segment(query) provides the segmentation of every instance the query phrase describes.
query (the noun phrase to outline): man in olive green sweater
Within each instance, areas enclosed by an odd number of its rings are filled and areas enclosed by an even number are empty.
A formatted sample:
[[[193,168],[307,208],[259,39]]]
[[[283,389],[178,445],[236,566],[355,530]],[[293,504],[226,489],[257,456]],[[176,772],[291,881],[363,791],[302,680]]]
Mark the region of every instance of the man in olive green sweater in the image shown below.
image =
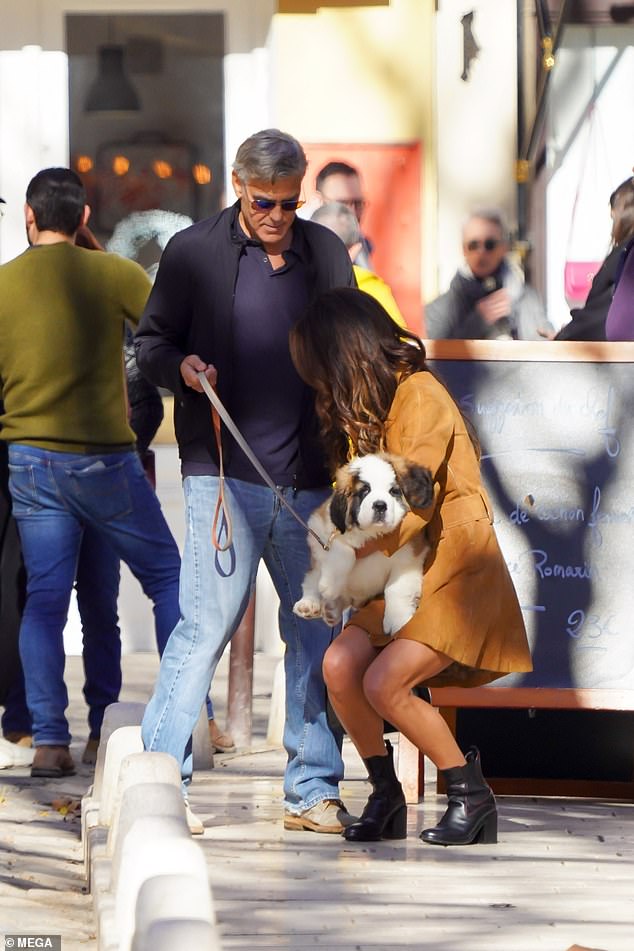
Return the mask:
[[[20,651],[36,750],[32,770],[34,776],[62,776],[75,771],[69,747],[71,737],[64,711],[69,701],[64,681],[63,634],[83,529],[90,524],[105,537],[133,572],[153,602],[158,642],[165,643],[179,616],[178,604],[179,552],[135,451],[134,435],[128,424],[122,358],[122,344],[125,321],[136,327],[148,295],[150,284],[141,266],[111,253],[97,254],[74,245],[75,233],[90,213],[81,179],[68,168],[45,169],[34,177],[27,188],[25,218],[30,249],[0,268],[0,375],[4,405],[1,436],[9,445],[10,489],[27,575],[27,597],[20,630]]]

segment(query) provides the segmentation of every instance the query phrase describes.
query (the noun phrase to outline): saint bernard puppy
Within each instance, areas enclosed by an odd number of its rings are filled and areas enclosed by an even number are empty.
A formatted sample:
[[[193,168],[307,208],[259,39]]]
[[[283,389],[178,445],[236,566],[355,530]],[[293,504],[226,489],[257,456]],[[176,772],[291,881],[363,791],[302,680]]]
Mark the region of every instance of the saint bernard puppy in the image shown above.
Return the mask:
[[[395,455],[379,453],[354,458],[337,472],[334,493],[309,518],[308,525],[327,546],[325,551],[310,533],[308,539],[312,564],[303,582],[303,597],[294,604],[294,612],[305,619],[322,617],[330,626],[338,623],[345,609],[359,607],[383,593],[385,600],[383,627],[385,634],[392,636],[413,616],[421,596],[424,563],[429,547],[423,531],[391,556],[378,552],[356,559],[356,551],[370,541],[393,531],[411,508],[425,508],[433,501],[433,480],[429,470]]]

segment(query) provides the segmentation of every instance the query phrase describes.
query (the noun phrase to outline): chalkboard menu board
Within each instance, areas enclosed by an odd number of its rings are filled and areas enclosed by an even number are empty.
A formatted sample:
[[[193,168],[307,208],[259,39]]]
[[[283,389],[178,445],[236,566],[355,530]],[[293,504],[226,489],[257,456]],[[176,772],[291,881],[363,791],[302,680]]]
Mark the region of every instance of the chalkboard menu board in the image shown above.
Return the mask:
[[[504,677],[491,686],[634,691],[634,366],[629,362],[614,362],[606,357],[615,345],[576,345],[582,358],[576,360],[574,347],[558,351],[556,343],[503,345],[495,359],[479,358],[477,344],[470,359],[444,357],[440,343],[430,349],[430,365],[441,377],[475,427],[482,445],[482,474],[494,508],[496,531],[520,600],[532,649],[534,672]],[[634,346],[625,343],[625,352],[634,360]],[[484,597],[495,597],[495,592],[483,592]]]

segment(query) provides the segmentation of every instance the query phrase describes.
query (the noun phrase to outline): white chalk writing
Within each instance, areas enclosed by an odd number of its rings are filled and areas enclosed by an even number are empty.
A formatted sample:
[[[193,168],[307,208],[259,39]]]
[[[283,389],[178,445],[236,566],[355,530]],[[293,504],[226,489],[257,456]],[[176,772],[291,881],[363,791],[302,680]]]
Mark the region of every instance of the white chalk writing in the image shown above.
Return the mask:
[[[613,629],[613,623],[616,616],[613,612],[606,617],[592,613],[588,614],[579,608],[571,612],[567,619],[566,633],[577,642],[577,646],[584,649],[607,650],[608,646],[605,642],[605,637],[619,636],[619,631]]]

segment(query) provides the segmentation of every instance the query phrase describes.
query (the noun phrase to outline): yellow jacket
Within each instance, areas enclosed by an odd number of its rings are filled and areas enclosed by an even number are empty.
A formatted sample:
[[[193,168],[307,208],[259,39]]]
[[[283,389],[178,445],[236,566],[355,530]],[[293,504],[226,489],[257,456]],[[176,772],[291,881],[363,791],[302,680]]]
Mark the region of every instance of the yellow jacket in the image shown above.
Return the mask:
[[[357,282],[358,288],[374,297],[384,308],[392,318],[399,326],[406,327],[406,323],[400,312],[389,285],[373,272],[360,266],[354,265],[353,268]]]

